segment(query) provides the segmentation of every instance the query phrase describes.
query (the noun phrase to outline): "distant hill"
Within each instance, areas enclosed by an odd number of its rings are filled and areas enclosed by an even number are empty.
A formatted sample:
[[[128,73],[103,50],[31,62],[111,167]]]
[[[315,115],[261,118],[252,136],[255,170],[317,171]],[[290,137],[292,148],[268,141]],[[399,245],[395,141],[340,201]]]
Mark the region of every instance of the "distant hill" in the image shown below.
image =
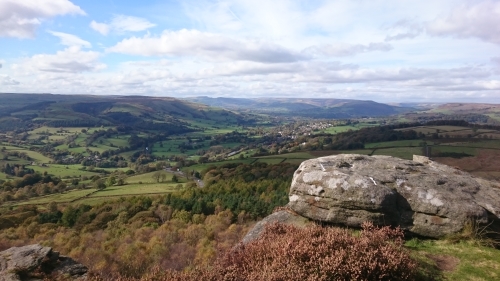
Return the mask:
[[[7,130],[28,126],[44,125],[54,127],[91,127],[104,125],[121,126],[151,130],[163,130],[175,133],[191,130],[188,121],[197,119],[219,121],[231,124],[245,124],[249,122],[248,118],[228,110],[212,108],[206,105],[198,104],[188,101],[167,97],[121,96],[93,96],[38,94],[16,94],[2,93],[0,97],[1,102],[0,109],[0,129]]]
[[[498,126],[500,123],[500,104],[469,103],[447,103],[443,104],[420,104],[423,106],[414,106],[421,110],[418,112],[412,112],[404,114],[404,118],[411,121],[425,123],[430,121],[449,120],[463,120],[470,123],[477,124],[486,124]]]
[[[392,115],[413,110],[409,107],[403,107],[379,103],[373,101],[363,100],[335,99],[294,98],[260,98],[256,99],[236,98],[212,98],[203,96],[203,97],[188,98],[186,100],[211,106],[235,110],[244,110],[288,116],[295,116],[315,118],[347,118],[368,117],[385,116]]]

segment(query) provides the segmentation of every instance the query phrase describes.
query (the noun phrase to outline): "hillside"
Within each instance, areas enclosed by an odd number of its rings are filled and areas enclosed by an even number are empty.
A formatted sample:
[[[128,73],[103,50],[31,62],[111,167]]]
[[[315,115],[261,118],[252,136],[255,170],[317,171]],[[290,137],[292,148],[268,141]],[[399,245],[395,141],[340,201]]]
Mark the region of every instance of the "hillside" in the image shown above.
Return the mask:
[[[274,114],[285,116],[294,116],[314,118],[347,118],[366,117],[385,116],[392,115],[412,110],[412,108],[395,106],[379,103],[372,101],[341,99],[288,98],[260,98],[256,99],[236,98],[223,98],[198,97],[186,99],[187,100],[211,106],[237,110],[243,110]]]
[[[42,94],[0,94],[0,99],[4,101],[0,107],[0,130],[11,130],[15,128],[39,126],[60,127],[78,127],[117,126],[124,125],[138,129],[159,130],[167,130],[173,132],[180,132],[191,131],[185,119],[194,120],[204,120],[223,121],[230,124],[248,123],[244,116],[225,110],[215,109],[202,105],[167,97],[109,96],[77,96]]]

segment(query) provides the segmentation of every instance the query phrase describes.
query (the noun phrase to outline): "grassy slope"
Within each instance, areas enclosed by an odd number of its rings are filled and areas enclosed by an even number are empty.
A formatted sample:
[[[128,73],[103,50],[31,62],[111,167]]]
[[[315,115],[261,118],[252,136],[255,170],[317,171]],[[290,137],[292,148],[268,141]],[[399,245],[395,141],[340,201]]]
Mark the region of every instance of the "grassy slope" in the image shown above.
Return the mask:
[[[438,241],[428,240],[424,241],[416,239],[412,239],[405,244],[411,251],[413,257],[420,261],[424,269],[430,272],[431,276],[439,280],[500,280],[500,250],[488,247],[481,246],[468,241],[457,243],[451,243],[445,240],[436,240]]]

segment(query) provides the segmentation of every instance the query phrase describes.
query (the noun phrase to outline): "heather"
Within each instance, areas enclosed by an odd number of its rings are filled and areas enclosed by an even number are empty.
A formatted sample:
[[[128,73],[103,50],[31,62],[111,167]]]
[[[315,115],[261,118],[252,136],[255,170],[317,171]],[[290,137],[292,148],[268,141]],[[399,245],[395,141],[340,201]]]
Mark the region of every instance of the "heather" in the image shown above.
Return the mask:
[[[388,227],[377,228],[370,223],[365,223],[357,236],[350,230],[316,225],[305,228],[299,228],[291,225],[277,224],[268,225],[260,238],[245,245],[239,245],[233,249],[229,250],[210,267],[198,267],[192,270],[181,272],[177,271],[155,272],[147,275],[139,280],[256,280],[417,280],[420,276],[417,267],[418,263],[411,258],[408,251],[404,247],[403,232],[399,229],[392,229]],[[94,277],[95,280],[104,280],[105,278]],[[135,280],[125,278],[119,280]]]

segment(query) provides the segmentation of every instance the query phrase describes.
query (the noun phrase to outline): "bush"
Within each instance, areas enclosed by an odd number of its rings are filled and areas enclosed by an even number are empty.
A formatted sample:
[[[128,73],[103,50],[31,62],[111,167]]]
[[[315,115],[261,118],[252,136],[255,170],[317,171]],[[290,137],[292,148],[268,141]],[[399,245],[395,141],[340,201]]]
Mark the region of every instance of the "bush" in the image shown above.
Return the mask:
[[[317,226],[302,228],[280,224],[271,225],[267,227],[261,238],[227,254],[217,265],[216,270],[207,271],[202,274],[214,280],[223,280],[230,276],[244,276],[243,280],[408,280],[416,278],[417,263],[411,259],[403,246],[403,232],[399,229],[392,229],[388,227],[376,228],[370,223],[363,223],[363,229],[359,237],[354,236],[347,230]],[[202,280],[207,278],[201,275]]]
[[[317,226],[302,228],[281,224],[268,225],[260,238],[245,245],[241,245],[226,254],[215,263],[213,267],[181,272],[173,271],[162,272],[157,270],[142,278],[141,280],[240,280],[366,280],[417,280],[417,262],[410,258],[409,254],[403,247],[403,231],[399,229],[392,229],[388,227],[376,228],[370,223],[364,223],[359,237],[344,229]]]

